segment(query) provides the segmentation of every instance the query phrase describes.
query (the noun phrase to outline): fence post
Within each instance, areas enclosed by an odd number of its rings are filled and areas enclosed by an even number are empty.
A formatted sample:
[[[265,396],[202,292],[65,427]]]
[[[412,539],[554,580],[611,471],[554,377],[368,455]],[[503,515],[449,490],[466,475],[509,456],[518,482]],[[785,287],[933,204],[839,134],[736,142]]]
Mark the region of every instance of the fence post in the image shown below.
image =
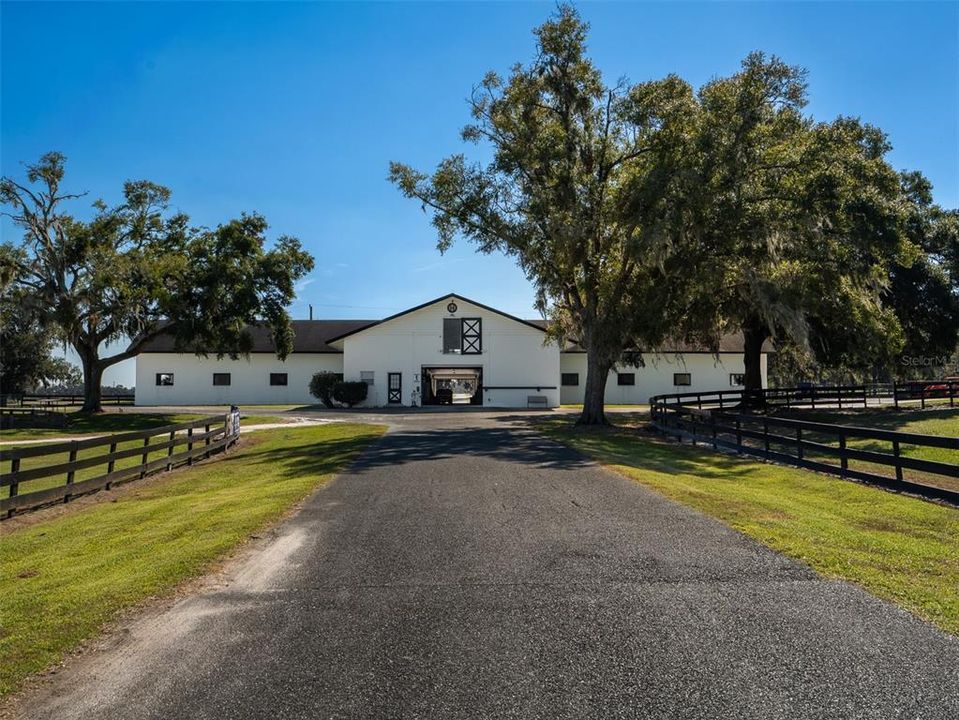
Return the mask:
[[[146,471],[146,466],[148,459],[149,451],[144,451],[141,456],[141,467],[139,476],[141,479],[145,477]],[[148,435],[144,440],[143,446],[146,447],[148,446],[150,441],[150,437]]]
[[[206,448],[204,455],[204,459],[208,459],[210,456],[210,452],[209,448],[211,441],[209,435],[211,426],[208,422],[205,426],[205,433],[206,435],[205,440],[205,444]]]
[[[76,462],[77,456],[77,441],[72,441],[69,455],[68,462],[72,463]],[[66,485],[73,485],[76,472],[72,469],[67,472]],[[64,495],[64,503],[69,502],[71,495],[68,493]]]
[[[840,431],[839,436],[839,445],[841,466],[840,477],[845,478],[847,474],[848,466],[848,458],[846,454],[846,437],[844,432]]]
[[[737,452],[741,454],[742,450],[741,420],[738,416],[735,423],[736,430],[737,448]]]
[[[193,427],[189,427],[187,433],[188,440],[187,443],[187,447],[189,456],[187,462],[188,466],[193,464],[193,458],[192,454],[193,446]]]
[[[898,381],[894,380],[893,384],[894,406],[897,411],[899,406],[898,399],[899,401],[898,386]]]
[[[896,461],[895,467],[896,477],[898,481],[903,481],[903,474],[902,467],[900,462],[901,452],[899,440],[893,440],[893,454]]]
[[[956,387],[954,381],[949,381],[948,384],[950,404],[950,407],[954,407],[955,403],[955,398],[956,392],[955,394]]]
[[[115,461],[112,456],[116,451],[117,445],[116,441],[110,444],[110,451],[111,458],[108,462],[107,472],[108,476],[114,472],[115,465]],[[112,481],[108,481],[105,485],[105,490],[110,490],[112,487]]]
[[[167,455],[168,458],[172,456],[174,452],[174,445],[173,443],[175,439],[175,431],[170,431],[169,436],[169,445]],[[172,470],[172,462],[168,462],[166,467],[167,471]]]
[[[17,496],[19,491],[19,483],[15,480],[10,484],[9,497],[11,498]],[[20,458],[13,458],[11,462],[11,473],[14,474],[20,471]],[[10,508],[7,513],[7,517],[13,517],[16,511],[14,508]]]
[[[843,389],[840,385],[837,389],[838,410],[842,410]]]
[[[714,412],[710,413],[711,423],[712,444],[713,450],[718,450],[717,439],[716,417]]]
[[[768,418],[764,416],[763,421],[764,447],[764,449],[767,454],[770,452],[769,429]]]
[[[796,430],[797,452],[797,457],[800,461],[804,459],[804,453],[802,443],[803,437],[802,428],[797,426]]]

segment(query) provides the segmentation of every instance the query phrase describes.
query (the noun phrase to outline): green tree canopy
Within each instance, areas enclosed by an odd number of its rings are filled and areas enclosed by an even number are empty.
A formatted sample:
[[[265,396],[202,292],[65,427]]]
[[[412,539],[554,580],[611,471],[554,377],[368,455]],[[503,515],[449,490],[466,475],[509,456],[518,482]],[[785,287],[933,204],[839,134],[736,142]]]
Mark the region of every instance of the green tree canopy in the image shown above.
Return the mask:
[[[581,341],[588,360],[582,423],[604,423],[602,399],[608,372],[616,362],[634,359],[636,349],[653,348],[669,336],[718,348],[723,334],[739,331],[745,339],[746,390],[761,388],[761,351],[768,338],[832,365],[849,366],[891,361],[912,332],[949,339],[948,329],[925,328],[937,299],[944,299],[943,270],[957,259],[954,253],[922,265],[931,252],[908,227],[929,214],[886,160],[889,144],[882,131],[849,116],[821,123],[806,114],[806,71],[760,53],[749,54],[738,73],[712,80],[696,91],[674,75],[658,81],[607,86],[585,52],[587,27],[570,6],[561,6],[556,16],[536,30],[537,52],[531,64],[515,66],[506,80],[489,72],[469,101],[474,121],[463,130],[463,139],[492,147],[490,163],[468,163],[462,154],[445,159],[430,176],[399,163],[391,163],[390,178],[406,196],[419,200],[431,215],[442,252],[460,235],[483,251],[513,255],[535,285],[539,308],[550,317],[553,335]],[[923,288],[923,308],[891,301],[897,284]]]
[[[708,83],[698,93],[700,111],[694,152],[689,155],[695,183],[695,243],[687,244],[691,271],[696,277],[683,325],[685,333],[715,344],[722,333],[740,329],[745,336],[746,389],[761,388],[760,349],[767,338],[816,352],[817,357],[842,366],[889,359],[903,343],[902,328],[893,309],[882,302],[893,265],[912,266],[920,253],[904,231],[905,206],[898,175],[885,160],[889,145],[882,132],[855,119],[842,117],[830,122],[816,122],[802,112],[806,102],[806,72],[755,52],[744,60],[740,73]]]
[[[904,343],[898,371],[903,372],[918,362],[921,367],[947,364],[935,360],[949,357],[955,352],[959,335],[959,212],[944,210],[933,203],[931,183],[918,172],[902,173],[902,189],[907,202],[906,232],[909,239],[921,252],[912,264],[894,263],[891,274],[891,281],[884,293],[884,302],[893,309],[903,329]]]
[[[53,329],[77,351],[83,367],[86,411],[99,411],[102,373],[109,366],[138,354],[146,343],[164,332],[173,336],[178,350],[238,357],[248,352],[253,344],[246,328],[261,323],[272,328],[277,355],[285,357],[292,347],[292,327],[286,308],[295,297],[294,282],[312,269],[313,261],[294,238],[282,237],[266,250],[266,220],[257,214],[244,215],[211,229],[191,227],[187,215],[168,212],[169,190],[148,181],[126,182],[121,203],[114,207],[97,200],[92,219],[83,222],[64,212],[63,203],[80,196],[61,191],[65,158],[58,153],[49,153],[28,168],[25,185],[7,177],[0,181],[0,199],[24,234],[20,244],[4,243],[0,250],[0,276],[13,286],[45,326]],[[119,342],[129,344],[123,351],[102,358],[102,347]]]
[[[63,358],[52,355],[56,336],[43,326],[34,314],[26,311],[20,297],[9,288],[0,297],[0,394],[21,393],[57,385],[71,385],[80,381],[80,370]]]
[[[536,287],[538,308],[551,319],[551,332],[557,339],[576,338],[587,351],[588,363],[582,423],[605,423],[603,397],[608,371],[632,348],[656,345],[671,327],[672,296],[681,292],[680,257],[668,250],[682,227],[679,174],[694,119],[695,100],[691,88],[675,76],[653,82],[608,86],[586,54],[586,26],[570,6],[561,6],[556,16],[536,30],[537,53],[530,65],[515,65],[507,79],[489,72],[470,99],[473,122],[462,131],[463,140],[491,145],[494,157],[488,164],[470,163],[460,154],[442,161],[431,176],[394,161],[388,176],[406,196],[418,199],[431,214],[444,252],[459,234],[475,244],[481,253],[501,252],[514,257]]]

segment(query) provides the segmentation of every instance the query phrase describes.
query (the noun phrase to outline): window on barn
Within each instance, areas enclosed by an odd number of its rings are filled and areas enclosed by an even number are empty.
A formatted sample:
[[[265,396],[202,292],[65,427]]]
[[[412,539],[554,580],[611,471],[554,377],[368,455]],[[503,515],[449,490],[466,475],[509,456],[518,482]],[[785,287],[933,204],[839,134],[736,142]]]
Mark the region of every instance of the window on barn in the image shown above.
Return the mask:
[[[375,383],[375,371],[361,371],[360,376],[361,381],[364,382],[369,386],[373,386]]]
[[[561,373],[561,386],[579,386],[579,377],[578,373]]]
[[[460,318],[443,318],[443,350],[444,354],[457,354],[462,352],[462,323]]]
[[[691,386],[691,373],[674,373],[673,378],[673,382],[674,386]]]
[[[744,386],[745,382],[745,375],[742,373],[730,373],[730,386],[736,387],[737,386]]]
[[[213,386],[231,386],[231,373],[213,373]]]
[[[635,373],[617,373],[617,384],[621,386],[631,386],[635,385]]]
[[[482,354],[482,318],[443,318],[443,354]]]
[[[174,386],[174,373],[156,373],[156,386]]]
[[[270,373],[270,386],[288,386],[288,373]]]

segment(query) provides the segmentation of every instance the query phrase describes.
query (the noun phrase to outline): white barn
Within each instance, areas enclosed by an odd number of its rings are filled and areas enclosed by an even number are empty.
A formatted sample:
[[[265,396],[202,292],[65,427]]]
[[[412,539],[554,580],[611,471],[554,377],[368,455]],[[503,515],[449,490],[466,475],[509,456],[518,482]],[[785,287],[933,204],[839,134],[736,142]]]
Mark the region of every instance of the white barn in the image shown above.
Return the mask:
[[[172,337],[162,336],[152,341],[136,359],[136,405],[314,404],[307,388],[312,375],[323,370],[340,374],[347,380],[364,380],[370,385],[365,407],[402,406],[450,403],[502,407],[526,407],[532,402],[553,406],[582,403],[586,372],[586,355],[575,343],[562,348],[545,339],[545,320],[524,320],[452,293],[381,320],[294,320],[294,351],[283,361],[275,355],[267,328],[254,328],[254,348],[248,359],[229,360],[175,352]],[[644,354],[645,367],[619,366],[610,373],[605,390],[608,404],[646,403],[651,395],[674,392],[734,389],[741,385],[743,368],[742,337],[728,336],[717,354],[691,347],[669,348]],[[765,386],[767,353],[763,354],[761,370]]]

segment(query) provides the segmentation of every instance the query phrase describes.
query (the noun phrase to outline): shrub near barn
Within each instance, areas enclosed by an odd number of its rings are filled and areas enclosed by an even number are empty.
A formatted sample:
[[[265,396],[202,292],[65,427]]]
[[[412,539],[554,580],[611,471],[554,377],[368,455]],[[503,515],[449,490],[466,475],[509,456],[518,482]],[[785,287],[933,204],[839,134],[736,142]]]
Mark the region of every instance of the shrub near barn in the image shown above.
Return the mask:
[[[347,382],[338,382],[333,387],[332,393],[333,397],[336,401],[346,405],[351,408],[358,403],[362,402],[367,398],[368,390],[368,384],[362,381],[351,381]]]
[[[309,384],[310,394],[320,400],[324,406],[331,409],[335,407],[333,394],[336,384],[340,382],[341,374],[330,372],[320,372],[313,375]]]

